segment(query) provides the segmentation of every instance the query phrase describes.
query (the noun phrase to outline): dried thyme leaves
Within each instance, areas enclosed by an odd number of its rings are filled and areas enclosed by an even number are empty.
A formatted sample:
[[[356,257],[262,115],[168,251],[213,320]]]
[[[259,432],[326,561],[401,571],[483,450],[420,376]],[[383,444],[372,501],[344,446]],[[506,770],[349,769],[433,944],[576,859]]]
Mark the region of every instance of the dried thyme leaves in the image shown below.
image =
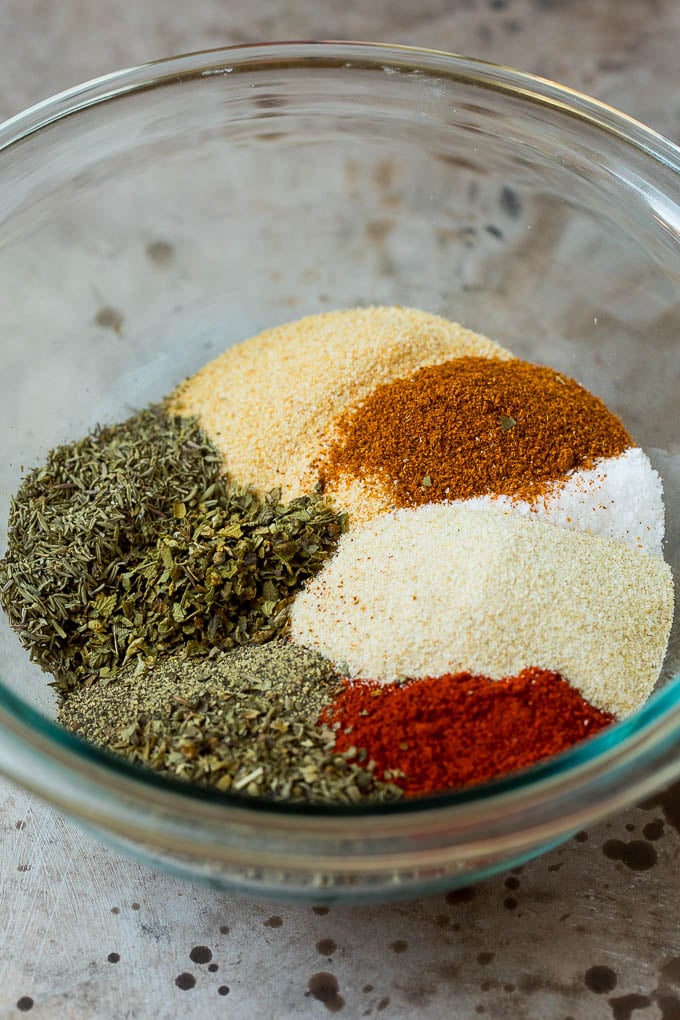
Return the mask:
[[[138,560],[140,550],[155,540],[162,522],[168,519],[176,502],[190,508],[207,498],[218,483],[219,457],[193,420],[170,419],[160,407],[152,407],[117,425],[98,428],[84,439],[52,449],[43,466],[33,469],[23,481],[12,503],[8,525],[8,552],[0,564],[0,602],[35,661],[64,679],[72,668],[77,675],[86,670],[84,649],[88,642],[88,604],[98,596],[108,597],[116,591],[118,578]]]
[[[61,696],[60,722],[83,737],[128,759],[174,777],[222,790],[277,799],[352,804],[367,798],[392,801],[402,795],[397,786],[374,779],[372,763],[359,764],[355,748],[339,754],[334,751],[335,733],[316,722],[321,709],[337,696],[343,685],[329,662],[319,654],[279,639],[263,645],[251,645],[198,660],[179,655],[167,657],[142,672],[130,665],[122,669],[110,683],[100,679],[90,686],[83,684]]]
[[[290,598],[308,577],[317,572],[344,528],[344,516],[335,514],[319,496],[304,497],[283,505],[275,491],[263,499],[230,485],[220,473],[220,457],[193,420],[170,417],[162,407],[151,407],[119,425],[99,428],[86,439],[51,450],[44,465],[29,472],[12,503],[8,528],[9,548],[0,565],[0,602],[33,659],[53,675],[61,690],[91,676],[107,677],[132,658],[155,656],[183,645],[189,654],[205,654],[212,648],[267,641],[285,628]]]
[[[83,440],[56,448],[24,480],[11,506],[8,550],[0,565],[0,602],[34,660],[54,675],[60,694],[60,720],[64,726],[124,757],[187,781],[259,796],[352,803],[368,796],[391,799],[401,792],[374,779],[369,763],[358,764],[355,754],[334,754],[335,733],[316,724],[319,715],[340,681],[323,657],[276,638],[286,631],[291,598],[333,551],[346,523],[317,493],[282,504],[277,490],[263,498],[232,484],[220,473],[221,458],[193,420],[170,417],[162,407],[151,407],[119,425],[99,429]]]

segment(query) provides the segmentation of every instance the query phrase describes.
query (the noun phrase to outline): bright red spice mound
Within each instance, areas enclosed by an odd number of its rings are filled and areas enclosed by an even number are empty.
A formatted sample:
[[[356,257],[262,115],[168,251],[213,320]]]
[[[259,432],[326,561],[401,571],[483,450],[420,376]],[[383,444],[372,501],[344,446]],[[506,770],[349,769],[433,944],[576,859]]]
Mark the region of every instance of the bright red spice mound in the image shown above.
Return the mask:
[[[373,681],[346,681],[343,693],[321,716],[329,724],[339,723],[335,747],[339,752],[365,748],[368,760],[375,759],[377,777],[390,779],[410,796],[463,787],[512,772],[562,751],[613,722],[615,717],[590,705],[558,673],[529,667],[516,676],[496,681],[467,672],[412,681],[403,685],[377,683]],[[395,769],[405,775],[389,776]]]

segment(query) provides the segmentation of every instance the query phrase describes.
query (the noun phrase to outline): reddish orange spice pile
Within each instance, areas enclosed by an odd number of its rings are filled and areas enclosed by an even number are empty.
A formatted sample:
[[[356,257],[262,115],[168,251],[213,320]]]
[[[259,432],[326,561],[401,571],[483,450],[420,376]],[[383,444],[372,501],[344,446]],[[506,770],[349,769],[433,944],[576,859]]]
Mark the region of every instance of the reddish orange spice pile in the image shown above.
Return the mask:
[[[337,422],[338,438],[318,468],[324,485],[343,476],[359,478],[378,476],[397,506],[406,507],[495,493],[531,501],[551,483],[573,469],[591,467],[597,459],[620,455],[633,441],[619,419],[596,397],[573,380],[549,368],[516,359],[502,361],[481,357],[463,357],[417,370],[412,376],[377,386],[362,404],[341,414]]]
[[[564,750],[615,721],[613,716],[590,705],[558,673],[529,667],[516,676],[496,681],[466,672],[412,681],[403,685],[378,683],[373,681],[345,681],[344,690],[334,704],[325,709],[321,719],[330,725],[337,724],[336,749],[342,753],[354,747],[376,762],[376,777],[390,780],[402,788],[409,797],[468,786],[518,770]]]

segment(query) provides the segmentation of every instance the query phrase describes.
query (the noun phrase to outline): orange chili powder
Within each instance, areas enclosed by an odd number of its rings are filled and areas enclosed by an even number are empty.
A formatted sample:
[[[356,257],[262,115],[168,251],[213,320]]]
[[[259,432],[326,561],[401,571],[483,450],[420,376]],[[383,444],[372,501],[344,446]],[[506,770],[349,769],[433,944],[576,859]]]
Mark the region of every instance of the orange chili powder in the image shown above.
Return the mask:
[[[370,680],[344,681],[344,689],[336,701],[322,712],[322,721],[336,728],[336,750],[342,753],[354,747],[365,762],[375,760],[377,778],[391,780],[409,797],[464,787],[519,770],[565,749],[613,723],[614,716],[592,706],[557,673],[537,668],[526,668],[518,676],[495,680],[465,672],[395,684],[381,684]]]
[[[596,397],[573,380],[549,368],[514,359],[507,361],[478,357],[463,357],[423,368],[408,377],[378,386],[362,403],[338,416],[336,439],[318,467],[321,482],[326,485],[343,476],[377,479],[400,508],[495,493],[530,501],[545,491],[548,484],[574,469],[591,467],[599,458],[615,456],[634,443],[619,419]]]

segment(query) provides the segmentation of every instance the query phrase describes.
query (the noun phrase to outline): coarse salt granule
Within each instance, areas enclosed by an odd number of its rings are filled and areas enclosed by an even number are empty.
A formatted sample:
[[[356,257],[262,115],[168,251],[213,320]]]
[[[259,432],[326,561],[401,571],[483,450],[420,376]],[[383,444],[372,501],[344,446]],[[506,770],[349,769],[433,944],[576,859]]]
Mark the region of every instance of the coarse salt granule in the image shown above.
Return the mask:
[[[409,374],[418,367],[437,364],[458,356],[471,355],[507,360],[513,356],[494,342],[444,318],[417,310],[395,306],[360,308],[315,315],[271,329],[231,348],[180,385],[170,399],[169,410],[184,415],[197,415],[205,432],[223,456],[225,468],[234,480],[263,492],[280,486],[284,500],[296,497],[313,487],[317,477],[312,465],[326,445],[334,421],[344,408],[365,398],[375,386]]]
[[[383,515],[343,535],[335,554],[295,600],[291,613],[292,639],[324,654],[350,675],[388,682],[400,676],[415,678],[467,671],[499,679],[531,666],[557,671],[591,703],[620,717],[634,711],[647,699],[659,674],[669,635],[673,610],[673,587],[670,568],[661,558],[642,555],[611,539],[558,528],[534,517],[462,504],[431,504]]]

